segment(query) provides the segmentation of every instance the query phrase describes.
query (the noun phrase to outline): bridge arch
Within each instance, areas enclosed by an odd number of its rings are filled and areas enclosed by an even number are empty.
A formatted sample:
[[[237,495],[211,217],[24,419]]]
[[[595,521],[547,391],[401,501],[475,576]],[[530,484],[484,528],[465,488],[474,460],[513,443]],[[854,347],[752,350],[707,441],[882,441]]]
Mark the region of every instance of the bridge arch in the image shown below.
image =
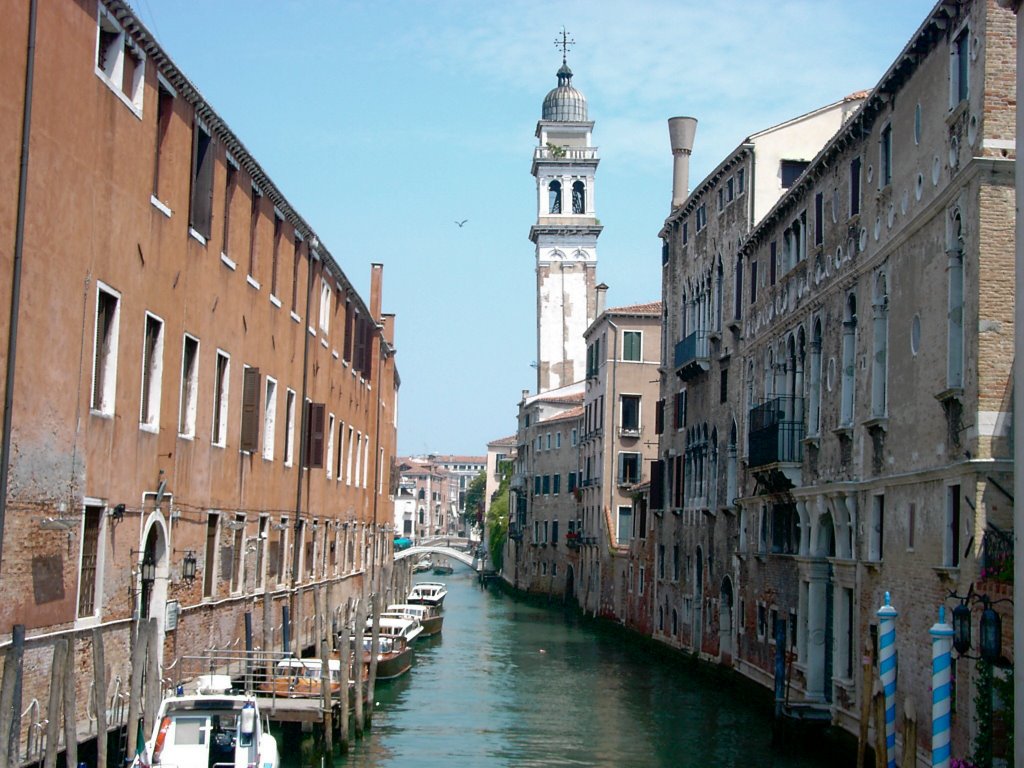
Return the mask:
[[[471,553],[467,553],[447,546],[426,544],[428,545],[416,545],[395,553],[395,561],[427,554],[439,554],[461,563],[478,572],[481,568],[480,560]]]

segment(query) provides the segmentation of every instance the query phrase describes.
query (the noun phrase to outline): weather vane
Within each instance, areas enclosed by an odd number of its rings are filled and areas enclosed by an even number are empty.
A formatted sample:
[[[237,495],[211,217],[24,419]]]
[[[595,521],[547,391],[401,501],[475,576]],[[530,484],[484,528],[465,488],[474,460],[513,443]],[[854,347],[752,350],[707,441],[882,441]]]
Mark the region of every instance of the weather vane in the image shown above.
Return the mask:
[[[565,27],[563,26],[560,40],[556,39],[555,43],[556,47],[560,47],[562,49],[563,57],[563,65],[567,64],[566,57],[569,47],[575,45],[575,41],[569,38]]]

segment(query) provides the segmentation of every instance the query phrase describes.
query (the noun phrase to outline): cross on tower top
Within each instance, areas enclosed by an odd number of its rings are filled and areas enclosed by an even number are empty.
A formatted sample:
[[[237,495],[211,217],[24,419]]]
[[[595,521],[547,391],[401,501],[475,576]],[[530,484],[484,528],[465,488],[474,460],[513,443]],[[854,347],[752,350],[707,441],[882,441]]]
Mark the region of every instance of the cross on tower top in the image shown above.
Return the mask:
[[[554,44],[562,49],[563,55],[563,65],[567,64],[566,57],[569,47],[575,45],[575,41],[569,37],[564,25],[561,34],[561,39],[556,39]]]

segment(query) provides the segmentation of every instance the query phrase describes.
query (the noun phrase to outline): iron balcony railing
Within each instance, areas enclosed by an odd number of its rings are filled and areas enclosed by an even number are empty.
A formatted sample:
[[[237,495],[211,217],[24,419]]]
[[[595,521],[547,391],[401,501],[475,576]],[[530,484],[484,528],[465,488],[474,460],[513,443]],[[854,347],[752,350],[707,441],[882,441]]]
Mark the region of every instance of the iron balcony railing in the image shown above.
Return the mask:
[[[768,400],[750,410],[748,422],[749,466],[757,467],[780,462],[802,462],[802,443],[805,433],[803,406],[803,398],[791,396],[780,396]]]
[[[690,334],[675,345],[674,360],[676,369],[683,367],[709,357],[709,332],[705,330],[699,330]]]

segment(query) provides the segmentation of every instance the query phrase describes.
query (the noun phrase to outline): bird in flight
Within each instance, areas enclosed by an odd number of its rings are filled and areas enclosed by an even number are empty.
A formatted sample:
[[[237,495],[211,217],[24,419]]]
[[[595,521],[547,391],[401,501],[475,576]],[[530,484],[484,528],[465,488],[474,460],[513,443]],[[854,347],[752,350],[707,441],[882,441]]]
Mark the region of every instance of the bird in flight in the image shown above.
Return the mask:
[[[463,219],[465,220],[457,221],[453,222],[456,223],[458,227],[462,228],[464,224],[468,222],[468,219]]]

